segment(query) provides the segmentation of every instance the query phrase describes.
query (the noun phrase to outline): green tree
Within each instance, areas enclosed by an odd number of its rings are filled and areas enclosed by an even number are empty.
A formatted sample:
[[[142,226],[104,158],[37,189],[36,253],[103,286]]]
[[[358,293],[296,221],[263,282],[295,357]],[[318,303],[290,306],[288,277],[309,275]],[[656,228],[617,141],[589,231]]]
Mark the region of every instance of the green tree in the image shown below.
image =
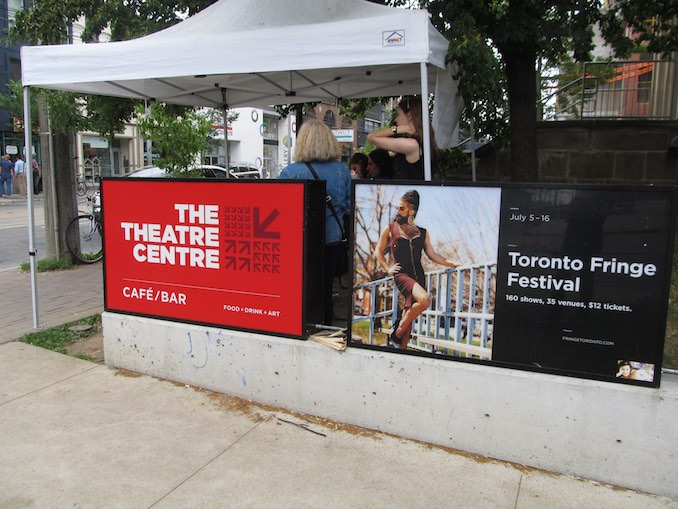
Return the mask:
[[[153,140],[153,149],[161,154],[154,163],[159,167],[166,169],[170,175],[177,177],[197,176],[192,168],[208,146],[212,123],[210,118],[191,109],[187,109],[178,116],[176,107],[160,103],[153,103],[147,116],[143,116],[143,111],[139,109],[138,127],[143,137]]]
[[[130,99],[91,95],[86,98],[88,116],[86,120],[90,130],[97,132],[103,137],[107,139],[110,152],[111,170],[114,161],[113,152],[113,141],[116,133],[124,132],[125,124],[130,121],[135,111],[135,108],[139,105],[139,101]]]
[[[626,56],[636,43],[647,43],[649,51],[668,52],[678,50],[678,25],[674,22],[678,12],[678,3],[658,0],[619,0],[607,11],[602,10],[598,0],[529,0],[520,2],[504,0],[423,0],[420,4],[431,12],[433,24],[451,41],[448,59],[458,63],[460,70],[460,90],[475,115],[479,113],[477,104],[482,105],[482,114],[489,115],[490,125],[504,118],[503,111],[498,118],[488,108],[501,103],[499,95],[504,85],[510,116],[511,178],[516,181],[536,181],[538,176],[537,148],[536,144],[537,62],[543,58],[558,63],[565,55],[572,54],[576,61],[589,60],[593,45],[594,25],[599,24],[606,39],[619,56]],[[633,41],[626,36],[625,29],[628,25],[637,31],[637,38]],[[482,128],[487,129],[488,125],[481,119]]]

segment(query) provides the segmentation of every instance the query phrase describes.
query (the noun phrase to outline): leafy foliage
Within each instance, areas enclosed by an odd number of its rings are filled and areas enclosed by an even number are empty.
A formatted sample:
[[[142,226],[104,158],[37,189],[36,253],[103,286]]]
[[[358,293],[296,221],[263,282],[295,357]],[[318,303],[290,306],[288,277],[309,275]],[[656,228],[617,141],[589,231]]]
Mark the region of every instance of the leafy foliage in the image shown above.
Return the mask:
[[[434,170],[435,176],[440,180],[447,180],[453,176],[466,175],[471,175],[471,160],[469,155],[464,153],[461,148],[456,147],[451,149],[443,150],[439,151],[438,155],[436,168]]]
[[[660,54],[665,58],[669,58],[671,52],[678,51],[678,24],[675,20],[678,16],[678,3],[674,1],[656,0],[617,0],[607,12],[602,13],[600,21],[602,32],[606,40],[612,44],[619,56],[624,57],[640,45],[645,46],[648,52]],[[626,27],[630,27],[633,31],[632,39],[626,36]]]
[[[636,43],[648,43],[647,50],[665,52],[678,50],[678,26],[675,22],[678,6],[674,1],[670,7],[660,0],[619,0],[607,11],[602,10],[597,0],[530,0],[523,2],[460,0],[424,0],[419,3],[431,12],[433,24],[451,41],[447,60],[456,62],[459,66],[460,90],[466,101],[479,133],[495,137],[501,135],[502,125],[510,108],[512,152],[534,155],[528,177],[536,179],[536,138],[526,136],[526,130],[532,131],[537,128],[530,119],[536,118],[536,60],[547,59],[557,65],[569,54],[577,61],[590,60],[593,43],[593,26],[599,23],[605,38],[618,55],[626,56]],[[629,39],[624,32],[628,25],[636,30],[635,40]]]
[[[172,176],[192,176],[195,171],[191,169],[199,155],[203,153],[207,147],[209,134],[212,128],[212,123],[210,119],[193,110],[185,110],[182,115],[177,115],[177,110],[175,106],[158,103],[153,103],[150,108],[150,115],[144,116],[141,108],[137,109],[139,114],[138,127],[143,137],[153,140],[153,150],[160,152],[160,156],[156,161],[157,166],[166,169]]]
[[[11,80],[9,83],[9,90],[7,94],[0,94],[0,110],[4,110],[11,116],[21,118],[23,117],[23,93],[21,83],[16,81]],[[33,122],[37,123],[38,114],[37,107],[33,102],[31,108],[31,117]]]
[[[130,99],[91,95],[87,97],[87,101],[88,123],[90,130],[97,132],[107,138],[112,139],[116,133],[122,133],[126,123],[130,121],[135,112],[135,108],[139,105],[139,101]]]

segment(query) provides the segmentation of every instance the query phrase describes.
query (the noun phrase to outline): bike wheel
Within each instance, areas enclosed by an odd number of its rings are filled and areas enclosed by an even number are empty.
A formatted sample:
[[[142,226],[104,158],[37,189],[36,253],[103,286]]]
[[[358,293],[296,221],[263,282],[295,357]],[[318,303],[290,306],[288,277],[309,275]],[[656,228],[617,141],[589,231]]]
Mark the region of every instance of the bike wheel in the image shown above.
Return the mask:
[[[72,255],[78,260],[83,263],[94,263],[102,259],[103,255],[103,244],[101,231],[99,223],[92,214],[78,216],[71,221],[68,226],[66,232],[66,238],[67,246]]]
[[[76,191],[77,195],[81,196],[85,196],[87,192],[87,186],[85,182],[83,181],[79,181],[76,187]]]

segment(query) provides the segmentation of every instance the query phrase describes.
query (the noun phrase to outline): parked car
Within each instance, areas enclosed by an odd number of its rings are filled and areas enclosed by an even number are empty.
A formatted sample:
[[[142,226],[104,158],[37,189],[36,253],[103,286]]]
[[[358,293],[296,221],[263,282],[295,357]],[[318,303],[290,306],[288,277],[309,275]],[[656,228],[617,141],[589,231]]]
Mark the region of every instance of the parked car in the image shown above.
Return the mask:
[[[229,166],[231,176],[235,178],[242,179],[259,179],[263,178],[261,170],[254,165],[250,163],[242,162],[232,162]]]
[[[261,172],[253,165],[246,163],[234,163],[230,165],[230,178],[225,168],[214,165],[198,165],[194,168],[201,170],[203,178],[214,179],[226,179],[231,178],[240,179],[257,179],[261,178]],[[129,177],[152,178],[162,178],[167,176],[166,170],[155,166],[141,168],[130,174]]]
[[[202,177],[216,179],[224,179],[228,178],[226,170],[220,166],[210,165],[197,165],[195,168],[202,171]],[[167,176],[167,172],[165,169],[154,166],[145,167],[130,174],[129,177],[152,178],[162,178]]]

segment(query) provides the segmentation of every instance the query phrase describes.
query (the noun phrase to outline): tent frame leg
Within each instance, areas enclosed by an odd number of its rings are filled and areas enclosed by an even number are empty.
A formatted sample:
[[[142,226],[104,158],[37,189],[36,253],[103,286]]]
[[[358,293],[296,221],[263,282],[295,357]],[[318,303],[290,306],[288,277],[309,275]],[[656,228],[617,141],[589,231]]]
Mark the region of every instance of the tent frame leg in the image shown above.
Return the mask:
[[[29,243],[29,257],[32,303],[32,311],[33,325],[34,329],[39,329],[37,275],[37,267],[35,241],[35,219],[33,205],[34,203],[33,194],[34,186],[32,176],[32,136],[30,108],[30,91],[28,86],[23,86],[23,103],[24,137],[25,150],[24,158],[27,178],[26,178],[28,215]]]

